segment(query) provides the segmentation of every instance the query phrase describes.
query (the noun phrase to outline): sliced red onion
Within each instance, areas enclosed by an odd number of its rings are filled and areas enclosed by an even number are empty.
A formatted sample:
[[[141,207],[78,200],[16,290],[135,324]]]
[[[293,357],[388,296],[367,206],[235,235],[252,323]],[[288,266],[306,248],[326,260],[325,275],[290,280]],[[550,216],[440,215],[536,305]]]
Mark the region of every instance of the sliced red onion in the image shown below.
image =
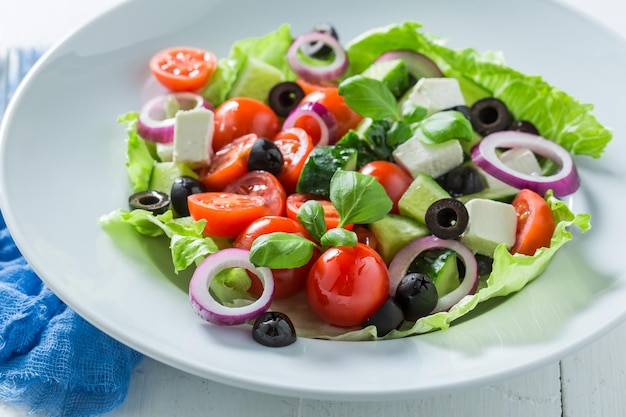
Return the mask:
[[[320,130],[320,139],[317,145],[333,145],[338,139],[338,123],[334,115],[322,104],[315,102],[303,102],[290,113],[283,123],[282,128],[283,130],[295,127],[298,120],[304,116],[310,116],[319,124]]]
[[[402,59],[406,65],[410,74],[417,79],[425,77],[445,77],[443,73],[434,61],[428,57],[418,52],[411,50],[406,50],[395,50],[387,52],[378,57],[375,62],[398,59]]]
[[[394,257],[389,266],[389,274],[390,284],[389,291],[391,296],[395,296],[396,289],[401,280],[407,275],[408,268],[416,257],[425,250],[441,248],[442,249],[450,249],[456,252],[460,257],[465,266],[465,275],[462,280],[460,285],[454,290],[440,298],[431,314],[442,311],[446,311],[459,302],[463,298],[468,295],[474,294],[477,288],[479,280],[478,264],[474,255],[469,248],[457,240],[445,239],[441,239],[431,235],[414,240],[400,250]]]
[[[300,77],[309,81],[320,83],[335,80],[345,73],[348,67],[348,58],[346,52],[337,39],[329,34],[315,31],[306,33],[296,38],[290,46],[287,52],[288,61],[293,71]],[[319,65],[309,64],[302,61],[299,55],[301,47],[308,44],[320,42],[325,44],[333,50],[334,54],[334,60],[326,65]]]
[[[580,180],[571,154],[558,144],[540,136],[518,131],[500,131],[486,136],[471,150],[471,157],[474,163],[490,175],[511,186],[520,189],[528,188],[542,195],[552,188],[555,196],[560,197],[570,195],[579,188]],[[525,174],[517,171],[508,166],[498,158],[496,151],[502,148],[527,148],[535,153],[551,160],[560,166],[559,172],[546,176]]]
[[[173,143],[175,118],[173,117],[167,117],[165,108],[168,96],[173,96],[177,101],[181,110],[191,110],[203,107],[212,110],[214,109],[211,103],[206,100],[203,96],[189,92],[179,92],[166,95],[157,96],[146,103],[142,108],[139,115],[137,128],[137,132],[143,139],[154,142],[161,143]]]
[[[204,320],[217,325],[235,325],[242,324],[257,317],[268,309],[273,299],[274,287],[274,282],[271,270],[265,267],[256,267],[249,260],[250,251],[237,248],[227,248],[210,255],[196,268],[189,285],[189,296],[193,310]],[[215,300],[209,291],[209,287],[214,278],[220,271],[234,267],[244,268],[259,277],[263,283],[263,291],[259,298],[251,304],[240,307],[227,307]]]

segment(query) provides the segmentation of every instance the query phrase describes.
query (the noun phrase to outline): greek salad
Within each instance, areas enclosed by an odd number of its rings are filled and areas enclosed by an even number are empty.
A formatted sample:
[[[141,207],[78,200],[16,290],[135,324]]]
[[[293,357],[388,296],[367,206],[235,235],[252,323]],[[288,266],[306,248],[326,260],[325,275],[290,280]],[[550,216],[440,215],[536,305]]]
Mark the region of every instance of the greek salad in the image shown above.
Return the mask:
[[[592,115],[593,109],[536,76],[523,74],[507,66],[499,53],[450,48],[439,38],[424,31],[421,24],[409,21],[366,31],[348,42],[340,41],[340,29],[323,23],[297,35],[287,23],[262,36],[235,41],[228,56],[216,57],[211,51],[195,47],[171,47],[157,52],[146,66],[167,91],[119,117],[127,132],[127,168],[131,189],[129,205],[98,218],[102,227],[114,234],[111,225],[126,224],[148,239],[160,239],[171,249],[173,273],[193,269],[189,284],[190,318],[225,326],[250,326],[253,339],[268,346],[287,346],[301,337],[347,340],[392,339],[445,329],[483,301],[517,292],[543,272],[556,252],[572,237],[571,225],[583,232],[590,228],[590,214],[572,212],[563,199],[575,193],[581,184],[573,156],[599,158],[613,134]]]

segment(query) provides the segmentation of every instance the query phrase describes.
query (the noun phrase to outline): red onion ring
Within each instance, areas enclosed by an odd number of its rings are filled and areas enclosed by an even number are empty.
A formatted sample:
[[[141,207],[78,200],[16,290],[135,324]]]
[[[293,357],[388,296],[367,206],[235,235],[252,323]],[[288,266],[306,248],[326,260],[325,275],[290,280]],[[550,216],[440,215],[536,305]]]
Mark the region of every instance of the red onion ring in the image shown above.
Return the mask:
[[[403,278],[407,275],[407,270],[414,259],[423,251],[437,248],[450,249],[456,252],[460,257],[465,266],[465,275],[459,286],[454,290],[440,298],[431,314],[448,310],[466,296],[475,293],[479,282],[478,264],[474,255],[469,248],[457,240],[441,239],[431,235],[413,240],[396,254],[389,265],[389,272],[390,286],[389,288],[390,296],[394,296],[398,285]]]
[[[402,59],[407,67],[409,73],[417,79],[425,77],[443,77],[445,76],[441,70],[434,61],[425,55],[415,51],[406,49],[399,50],[395,50],[387,52],[378,57],[375,62],[398,59]]]
[[[318,83],[335,80],[345,73],[348,67],[348,58],[346,52],[337,39],[328,34],[315,31],[306,33],[296,38],[291,44],[287,52],[287,59],[293,71],[300,77],[307,80]],[[322,42],[331,48],[334,53],[334,60],[330,63],[326,65],[310,65],[302,61],[299,56],[299,51],[302,45],[316,42]]]
[[[189,285],[189,295],[192,308],[203,320],[219,325],[239,325],[257,317],[268,309],[273,299],[274,287],[273,275],[269,268],[254,266],[249,260],[250,251],[237,248],[227,248],[210,255],[196,268]],[[259,298],[251,304],[243,307],[226,307],[213,298],[208,289],[216,274],[225,269],[234,267],[244,268],[258,276],[263,282],[263,291]]]
[[[310,116],[319,124],[320,130],[320,141],[315,145],[333,145],[338,139],[338,123],[334,115],[322,104],[315,102],[303,102],[290,113],[283,123],[282,128],[283,130],[295,127],[298,120],[304,116]]]
[[[214,109],[211,103],[206,100],[203,96],[189,92],[179,92],[158,96],[148,101],[142,108],[139,115],[137,127],[137,133],[144,139],[152,142],[163,143],[173,143],[175,118],[166,118],[165,111],[165,105],[168,95],[173,96],[178,102],[181,110],[191,110],[203,107],[212,110]]]
[[[485,136],[471,151],[471,158],[474,163],[490,175],[507,184],[519,189],[528,188],[543,196],[551,188],[555,196],[560,197],[570,195],[580,187],[580,180],[572,156],[562,146],[543,137],[524,132],[512,131],[501,131]],[[552,175],[544,176],[530,175],[516,171],[505,164],[498,157],[495,151],[499,148],[526,148],[557,163],[561,168],[558,172]]]

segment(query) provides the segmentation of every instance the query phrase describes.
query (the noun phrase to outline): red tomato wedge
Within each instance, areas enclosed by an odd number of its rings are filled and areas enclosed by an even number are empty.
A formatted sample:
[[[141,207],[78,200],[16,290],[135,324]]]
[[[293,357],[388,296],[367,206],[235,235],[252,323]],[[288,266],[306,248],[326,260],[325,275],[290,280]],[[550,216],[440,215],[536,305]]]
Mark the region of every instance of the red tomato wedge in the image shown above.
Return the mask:
[[[199,180],[211,191],[222,191],[226,186],[240,177],[247,172],[248,157],[250,153],[251,148],[258,138],[257,134],[247,134],[233,141],[215,153],[209,166],[201,171],[199,175]]]
[[[363,118],[351,109],[345,102],[344,98],[338,93],[338,88],[324,87],[320,90],[311,92],[302,99],[302,102],[316,102],[321,104],[329,110],[334,115],[338,125],[338,130],[337,134],[339,139],[351,129],[355,128]],[[310,117],[302,117],[295,126],[302,127],[307,130],[316,143],[319,138],[319,126],[316,122],[312,121]]]
[[[149,63],[150,70],[158,81],[165,87],[172,91],[188,91],[195,92],[207,84],[211,77],[216,67],[217,62],[216,57],[213,53],[199,48],[189,47],[172,47],[163,50],[155,54],[151,59]]]
[[[516,196],[512,202],[517,214],[517,230],[515,243],[510,250],[511,253],[519,253],[531,256],[541,247],[549,247],[555,227],[554,217],[548,204],[543,197],[535,192],[528,189],[522,189]]]
[[[195,220],[205,219],[207,221],[204,232],[211,236],[231,238],[235,237],[246,227],[255,220],[263,215],[265,208],[265,200],[259,196],[245,195],[221,192],[207,192],[203,193],[193,194],[188,197],[188,204],[191,217]]]
[[[340,217],[338,212],[331,201],[324,199],[323,197],[298,193],[293,193],[287,197],[286,206],[286,212],[287,216],[297,221],[297,213],[301,206],[308,200],[316,200],[320,202],[324,210],[326,225],[327,229],[335,228],[338,227],[340,221]],[[343,227],[348,230],[353,230],[354,225],[350,224]]]
[[[251,171],[236,179],[224,188],[224,192],[261,197],[265,202],[264,216],[283,216],[285,213],[286,193],[282,186],[276,177],[267,171],[260,171]]]
[[[400,166],[392,162],[382,160],[368,163],[362,166],[359,171],[360,173],[372,176],[377,179],[382,186],[393,203],[391,213],[399,214],[398,202],[413,181],[413,178],[410,173]]]
[[[305,130],[298,128],[290,128],[281,131],[274,137],[273,141],[281,152],[284,160],[284,165],[282,170],[277,177],[288,194],[295,192],[296,187],[300,174],[308,156],[314,148],[312,139]]]

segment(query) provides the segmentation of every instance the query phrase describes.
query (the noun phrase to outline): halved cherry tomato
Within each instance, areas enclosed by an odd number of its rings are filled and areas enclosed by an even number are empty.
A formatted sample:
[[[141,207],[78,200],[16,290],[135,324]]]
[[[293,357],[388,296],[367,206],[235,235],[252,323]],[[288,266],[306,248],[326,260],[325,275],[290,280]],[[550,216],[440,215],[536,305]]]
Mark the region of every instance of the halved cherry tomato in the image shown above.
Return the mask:
[[[528,189],[522,189],[516,196],[512,202],[517,214],[517,231],[515,244],[510,250],[511,253],[519,253],[531,256],[541,247],[549,247],[555,227],[553,214],[547,202],[537,193]]]
[[[332,90],[338,88],[338,84],[318,84],[299,78],[295,81],[303,90],[306,96],[307,94],[317,91],[324,91],[327,89]]]
[[[202,170],[199,175],[199,180],[206,186],[209,191],[221,191],[229,184],[234,181],[247,172],[248,156],[253,145],[258,139],[257,134],[248,134],[234,140],[215,153],[211,161],[210,165]]]
[[[199,48],[189,47],[171,47],[163,50],[155,54],[150,60],[149,65],[152,73],[161,84],[172,91],[196,91],[206,85],[215,70],[217,61],[214,54],[208,51]]]
[[[224,192],[228,192],[242,195],[259,196],[265,200],[265,205],[264,216],[283,216],[285,213],[286,193],[279,181],[274,175],[266,171],[256,170],[247,173],[236,179],[224,188]]]
[[[253,133],[260,137],[271,139],[277,134],[280,129],[280,123],[278,117],[270,107],[264,103],[256,99],[241,97],[227,99],[215,109],[214,116],[214,132],[212,146],[216,152],[237,138],[243,135]]]
[[[321,255],[312,267],[309,273],[306,284],[306,292],[309,305],[316,314],[326,321],[337,326],[347,327],[360,325],[375,312],[388,299],[389,285],[389,279],[387,267],[378,253],[369,246],[360,243],[352,247],[343,246],[330,248]]]
[[[360,173],[375,177],[384,188],[387,194],[394,204],[390,213],[399,213],[398,208],[398,201],[409,187],[413,180],[413,178],[410,173],[400,166],[392,162],[382,160],[370,162],[364,165],[359,169]]]
[[[293,233],[303,237],[310,238],[302,225],[297,221],[286,217],[272,216],[264,216],[254,221],[239,234],[234,243],[235,247],[249,250],[256,238],[262,235],[277,232]],[[307,264],[297,268],[281,269],[272,269],[275,287],[274,297],[278,299],[285,298],[292,296],[304,289],[308,273],[311,267],[317,258],[315,254]],[[259,296],[262,292],[263,286],[260,280],[255,275],[251,274],[251,286],[249,290],[251,294]]]
[[[288,194],[295,192],[296,187],[300,174],[308,156],[313,149],[313,141],[306,131],[300,128],[291,128],[279,131],[273,140],[283,156],[284,162],[283,168],[277,177]]]
[[[362,117],[351,109],[345,102],[344,98],[338,93],[338,88],[325,87],[321,90],[315,91],[308,94],[302,99],[302,102],[316,102],[325,106],[335,117],[338,123],[338,138],[340,138],[351,129],[355,128],[362,119]],[[319,128],[316,122],[309,117],[304,116],[296,124],[297,127],[301,127],[308,131],[315,142],[319,140]]]
[[[231,238],[237,236],[242,230],[259,217],[263,215],[265,208],[265,200],[259,196],[243,195],[231,193],[217,192],[206,192],[204,193],[193,194],[188,197],[188,204],[191,217],[195,220],[205,219],[207,221],[204,232],[211,236]]]
[[[293,193],[287,197],[286,206],[286,213],[288,217],[297,220],[297,213],[301,206],[308,200],[316,200],[320,202],[324,210],[325,218],[327,229],[335,228],[339,225],[340,219],[339,214],[332,202],[322,197],[313,195],[297,193]],[[350,224],[343,227],[346,229],[351,231],[354,225]]]

